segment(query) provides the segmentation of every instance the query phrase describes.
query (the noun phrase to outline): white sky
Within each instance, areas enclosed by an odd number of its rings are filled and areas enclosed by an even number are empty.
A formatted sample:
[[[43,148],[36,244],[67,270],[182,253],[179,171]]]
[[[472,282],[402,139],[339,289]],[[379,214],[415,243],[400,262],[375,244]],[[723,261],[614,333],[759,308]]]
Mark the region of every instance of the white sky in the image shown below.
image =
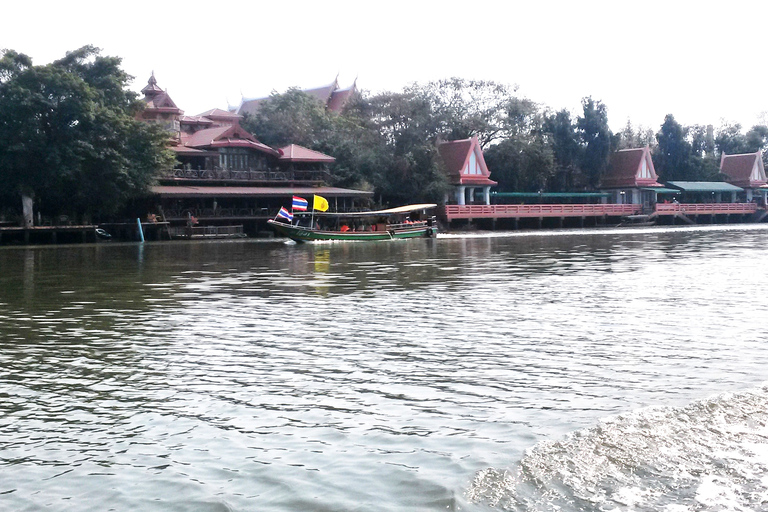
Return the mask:
[[[88,43],[104,49],[102,54],[122,57],[124,70],[136,77],[132,89],[140,91],[153,69],[159,84],[188,115],[239,103],[240,96],[258,97],[293,86],[311,88],[329,84],[338,73],[342,88],[358,79],[358,87],[373,92],[401,90],[404,85],[456,76],[519,85],[519,93],[556,110],[566,108],[578,114],[581,98],[588,95],[607,104],[611,128],[618,132],[629,118],[634,125],[657,130],[669,112],[683,125],[739,122],[747,129],[757,122],[768,122],[768,63],[765,57],[768,2],[741,1],[611,1],[481,0],[458,2],[423,0],[354,1],[250,0],[167,2],[163,0],[126,2],[40,0],[33,3],[10,1],[0,9],[0,48],[10,48],[31,56],[37,65],[49,62]]]

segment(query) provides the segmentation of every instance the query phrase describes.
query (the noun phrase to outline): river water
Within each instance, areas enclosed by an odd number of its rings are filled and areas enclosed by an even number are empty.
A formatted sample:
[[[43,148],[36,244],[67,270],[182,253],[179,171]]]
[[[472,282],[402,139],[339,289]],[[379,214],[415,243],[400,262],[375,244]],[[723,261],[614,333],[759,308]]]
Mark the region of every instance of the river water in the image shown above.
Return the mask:
[[[768,505],[768,305],[768,226],[731,226],[448,235],[432,240],[294,246],[281,241],[115,244],[0,249],[0,510],[5,511],[313,511],[664,510],[671,511],[758,510]]]

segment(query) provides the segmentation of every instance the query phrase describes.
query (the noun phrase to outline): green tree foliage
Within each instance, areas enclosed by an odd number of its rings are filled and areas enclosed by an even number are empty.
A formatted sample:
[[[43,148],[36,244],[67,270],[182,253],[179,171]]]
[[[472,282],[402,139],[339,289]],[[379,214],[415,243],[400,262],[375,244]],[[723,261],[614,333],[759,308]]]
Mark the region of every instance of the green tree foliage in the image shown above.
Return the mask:
[[[581,150],[575,124],[572,119],[569,111],[564,109],[546,117],[544,129],[549,136],[551,143],[554,160],[555,176],[550,188],[555,191],[563,191],[574,190],[581,183],[579,162]]]
[[[718,155],[727,154],[739,154],[747,152],[747,142],[745,137],[742,133],[742,128],[740,124],[723,124],[715,137],[715,144]]]
[[[485,147],[504,138],[509,127],[509,105],[511,94],[514,90],[507,86],[490,81],[477,81],[453,78],[445,80],[430,82],[423,86],[413,85],[405,91],[430,104],[434,123],[434,130],[446,140],[459,140],[477,136],[481,147]]]
[[[21,193],[32,196],[43,213],[51,215],[64,212],[97,218],[114,214],[129,200],[146,192],[157,171],[172,164],[173,155],[166,149],[168,134],[158,127],[138,121],[134,117],[142,106],[125,87],[131,78],[120,69],[120,59],[100,56],[97,48],[87,46],[66,54],[64,58],[44,66],[34,66],[28,57],[11,50],[4,50],[0,65],[0,151],[0,182],[4,183],[4,202],[15,201]]]
[[[292,88],[281,94],[273,93],[268,99],[261,101],[259,108],[254,114],[246,116],[241,124],[248,131],[255,134],[261,142],[274,147],[280,147],[292,143],[315,149],[334,127],[332,116],[318,99],[296,88]]]
[[[544,130],[545,118],[537,104],[529,100],[513,97],[508,100],[506,106],[506,115],[502,122],[504,139],[488,148],[485,152],[486,162],[493,173],[493,178],[499,182],[499,191],[525,191],[534,192],[546,189],[548,181],[555,175],[555,154],[551,140],[551,134]]]
[[[607,108],[602,102],[593,100],[590,96],[582,100],[583,115],[577,119],[578,132],[583,149],[580,165],[582,170],[585,175],[587,183],[590,187],[597,187],[607,167],[610,154],[612,150],[612,133],[608,125]]]
[[[657,147],[653,155],[655,168],[661,180],[665,181],[684,180],[693,180],[689,163],[692,150],[691,145],[686,139],[688,130],[675,120],[673,114],[668,114],[657,135]]]

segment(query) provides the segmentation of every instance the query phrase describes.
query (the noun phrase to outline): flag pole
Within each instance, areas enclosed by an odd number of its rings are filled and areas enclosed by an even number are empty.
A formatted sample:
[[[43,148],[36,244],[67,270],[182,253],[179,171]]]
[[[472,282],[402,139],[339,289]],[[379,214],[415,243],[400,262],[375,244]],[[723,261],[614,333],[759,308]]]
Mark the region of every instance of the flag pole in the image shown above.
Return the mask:
[[[313,229],[314,227],[314,218],[315,202],[313,197],[313,203],[311,217],[310,225],[310,229]]]

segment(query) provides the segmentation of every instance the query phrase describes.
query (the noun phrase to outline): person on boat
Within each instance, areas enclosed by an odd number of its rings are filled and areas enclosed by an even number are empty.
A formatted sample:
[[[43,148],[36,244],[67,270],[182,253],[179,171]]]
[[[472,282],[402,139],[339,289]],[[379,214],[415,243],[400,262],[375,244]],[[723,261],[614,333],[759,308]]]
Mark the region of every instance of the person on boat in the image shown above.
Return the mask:
[[[341,226],[340,231],[343,233],[345,233],[349,231],[351,229],[345,224]]]

